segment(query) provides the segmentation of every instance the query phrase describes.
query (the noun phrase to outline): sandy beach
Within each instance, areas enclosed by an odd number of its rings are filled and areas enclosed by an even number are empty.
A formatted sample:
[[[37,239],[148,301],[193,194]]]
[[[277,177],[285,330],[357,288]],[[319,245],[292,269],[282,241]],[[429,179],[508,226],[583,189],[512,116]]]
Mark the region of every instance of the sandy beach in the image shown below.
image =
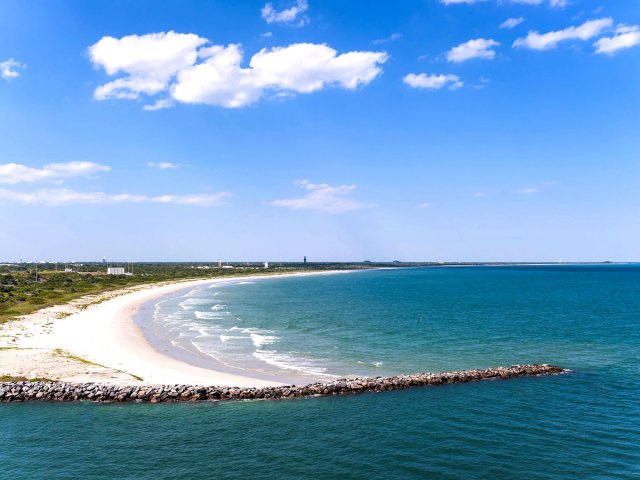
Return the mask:
[[[128,384],[169,384],[218,385],[248,387],[259,387],[282,384],[276,379],[254,378],[239,369],[238,374],[194,366],[163,354],[152,347],[134,321],[134,314],[145,303],[176,291],[213,283],[262,278],[276,278],[280,275],[185,281],[141,286],[100,295],[87,296],[64,305],[47,308],[0,326],[0,375],[23,376],[29,378],[46,378],[65,381]],[[291,276],[331,274],[339,272],[312,272],[285,274]]]

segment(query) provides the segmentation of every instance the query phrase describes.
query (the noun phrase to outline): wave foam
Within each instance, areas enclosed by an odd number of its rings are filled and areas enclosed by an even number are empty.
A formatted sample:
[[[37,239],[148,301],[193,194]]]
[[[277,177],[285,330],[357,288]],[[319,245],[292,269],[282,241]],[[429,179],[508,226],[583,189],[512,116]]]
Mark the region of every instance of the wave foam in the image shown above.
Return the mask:
[[[190,298],[188,299],[183,301],[178,304],[183,310],[189,310],[199,305],[203,305],[211,303],[211,301],[207,299]]]
[[[250,335],[251,340],[254,345],[258,349],[264,345],[272,344],[277,342],[281,337],[273,336],[263,335],[252,333]]]
[[[219,337],[222,342],[225,343],[231,340],[238,339],[245,339],[248,337],[240,336],[224,335],[220,335]]]
[[[201,311],[195,311],[194,314],[195,314],[195,318],[199,320],[211,320],[223,318],[227,315],[230,315],[230,312],[224,312],[217,311],[219,312]]]
[[[270,365],[275,366],[281,369],[297,371],[306,374],[336,378],[339,378],[337,376],[325,373],[327,369],[313,364],[309,361],[305,361],[287,354],[278,353],[277,351],[262,350],[258,350],[252,354],[256,358]]]

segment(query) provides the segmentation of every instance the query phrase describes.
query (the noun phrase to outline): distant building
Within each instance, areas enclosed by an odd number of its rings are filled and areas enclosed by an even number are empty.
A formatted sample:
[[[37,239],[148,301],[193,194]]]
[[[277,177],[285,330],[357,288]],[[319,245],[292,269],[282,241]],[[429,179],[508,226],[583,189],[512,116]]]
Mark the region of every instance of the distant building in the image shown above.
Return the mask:
[[[264,269],[269,268],[269,262],[265,261],[264,264],[264,268],[266,268]]]
[[[306,264],[307,262],[307,258],[308,257],[304,256],[303,263]]]
[[[106,262],[106,257],[103,257],[102,262],[104,265]]]
[[[218,261],[218,268],[222,268],[222,261],[220,258]]]
[[[220,268],[227,269],[232,269],[235,267],[230,265],[229,265],[225,265]]]
[[[124,275],[125,273],[125,269],[122,267],[111,267],[107,268],[107,274],[110,275]]]

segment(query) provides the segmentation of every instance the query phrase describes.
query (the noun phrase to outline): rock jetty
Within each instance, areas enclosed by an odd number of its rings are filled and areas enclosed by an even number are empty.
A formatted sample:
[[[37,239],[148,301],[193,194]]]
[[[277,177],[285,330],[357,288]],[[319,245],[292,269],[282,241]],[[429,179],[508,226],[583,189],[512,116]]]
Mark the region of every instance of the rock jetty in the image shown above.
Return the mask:
[[[504,379],[527,376],[553,375],[568,372],[564,368],[543,364],[541,365],[517,365],[479,370],[437,373],[423,373],[385,377],[369,377],[345,378],[325,383],[316,383],[303,386],[279,386],[259,388],[248,388],[209,386],[172,385],[154,386],[149,385],[131,386],[124,386],[90,383],[39,382],[10,382],[0,383],[0,402],[47,401],[88,401],[105,403],[110,402],[182,402],[277,399],[339,395],[396,390],[426,386],[472,382],[481,380]]]

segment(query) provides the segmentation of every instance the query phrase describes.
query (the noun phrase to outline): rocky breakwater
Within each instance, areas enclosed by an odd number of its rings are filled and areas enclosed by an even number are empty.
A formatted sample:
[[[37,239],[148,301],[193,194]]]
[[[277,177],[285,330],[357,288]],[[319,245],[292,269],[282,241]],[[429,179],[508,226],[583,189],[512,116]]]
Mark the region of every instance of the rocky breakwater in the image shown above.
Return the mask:
[[[96,402],[149,402],[212,401],[277,399],[352,394],[364,392],[377,392],[427,386],[471,382],[483,380],[504,379],[527,376],[553,375],[568,372],[564,368],[543,364],[541,365],[518,365],[478,370],[438,373],[423,373],[385,377],[369,377],[347,378],[325,383],[316,383],[303,386],[279,386],[259,388],[248,388],[209,386],[172,385],[154,386],[147,385],[133,386],[124,386],[88,383],[38,382],[10,382],[0,383],[0,402],[47,401],[77,401],[82,400]]]

